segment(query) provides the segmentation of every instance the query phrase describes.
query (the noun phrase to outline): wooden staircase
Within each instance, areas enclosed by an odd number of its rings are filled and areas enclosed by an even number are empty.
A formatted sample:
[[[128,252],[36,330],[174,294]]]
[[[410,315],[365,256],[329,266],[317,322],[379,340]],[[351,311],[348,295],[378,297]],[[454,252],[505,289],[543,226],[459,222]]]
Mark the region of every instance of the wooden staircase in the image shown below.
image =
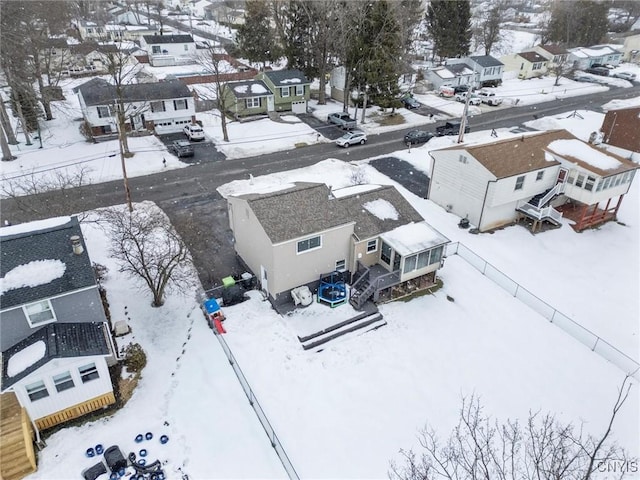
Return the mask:
[[[9,392],[0,395],[0,479],[5,480],[19,480],[36,471],[36,458],[34,448],[34,432],[26,410],[21,407],[14,393]]]

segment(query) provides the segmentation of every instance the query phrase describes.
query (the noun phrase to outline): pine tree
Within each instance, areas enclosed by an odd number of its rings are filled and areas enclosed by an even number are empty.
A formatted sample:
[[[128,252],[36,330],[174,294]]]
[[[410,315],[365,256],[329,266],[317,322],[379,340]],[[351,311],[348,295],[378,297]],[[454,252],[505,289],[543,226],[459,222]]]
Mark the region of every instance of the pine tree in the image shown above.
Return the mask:
[[[466,56],[469,52],[471,40],[471,12],[469,0],[431,0],[427,9],[426,19],[434,46],[434,54],[441,58]]]
[[[276,61],[280,56],[280,49],[277,42],[275,31],[270,24],[272,16],[267,3],[265,0],[247,0],[245,14],[245,23],[238,28],[237,35],[237,42],[239,51],[241,55],[251,62],[259,62],[264,64]]]

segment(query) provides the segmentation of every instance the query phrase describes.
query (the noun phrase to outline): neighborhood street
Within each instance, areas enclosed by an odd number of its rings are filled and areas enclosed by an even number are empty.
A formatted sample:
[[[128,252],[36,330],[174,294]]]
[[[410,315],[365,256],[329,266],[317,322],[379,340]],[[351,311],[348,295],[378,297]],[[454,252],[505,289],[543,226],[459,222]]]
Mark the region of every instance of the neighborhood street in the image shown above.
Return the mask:
[[[345,161],[355,161],[377,156],[388,156],[377,161],[374,166],[401,183],[406,179],[412,180],[406,187],[411,191],[426,192],[428,177],[422,191],[410,173],[401,171],[408,168],[389,154],[405,147],[402,138],[409,128],[370,136],[367,144],[349,149],[337,148],[333,142],[299,148],[292,150],[239,159],[225,159],[209,143],[198,146],[199,153],[205,160],[182,169],[170,170],[129,180],[133,202],[149,200],[157,203],[170,217],[174,225],[188,244],[205,290],[219,284],[222,277],[245,271],[237,262],[228,225],[226,203],[216,191],[217,187],[234,180],[305,167],[329,158],[335,158]],[[581,109],[600,110],[600,106],[614,98],[626,98],[638,96],[640,84],[626,89],[612,88],[606,92],[552,101],[529,106],[497,109],[469,119],[472,131],[494,128],[515,127],[538,116],[559,114]],[[69,190],[66,194],[64,207],[59,204],[59,195],[55,193],[41,195],[41,200],[47,202],[46,215],[63,215],[125,203],[123,181],[112,181]],[[20,210],[13,199],[4,199],[0,213],[2,222],[19,223],[37,219],[38,215]],[[440,123],[426,125],[425,130],[432,130]],[[326,129],[326,124],[321,123],[319,128]]]

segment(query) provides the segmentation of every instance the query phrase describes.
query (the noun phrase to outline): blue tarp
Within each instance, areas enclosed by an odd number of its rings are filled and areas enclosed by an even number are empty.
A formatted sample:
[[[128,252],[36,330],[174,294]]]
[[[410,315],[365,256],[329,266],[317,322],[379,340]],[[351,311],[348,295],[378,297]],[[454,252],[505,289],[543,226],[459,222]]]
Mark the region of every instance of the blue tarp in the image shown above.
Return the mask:
[[[204,306],[207,313],[210,314],[214,313],[220,310],[220,306],[218,304],[215,298],[211,298],[213,299],[209,299],[204,302]]]

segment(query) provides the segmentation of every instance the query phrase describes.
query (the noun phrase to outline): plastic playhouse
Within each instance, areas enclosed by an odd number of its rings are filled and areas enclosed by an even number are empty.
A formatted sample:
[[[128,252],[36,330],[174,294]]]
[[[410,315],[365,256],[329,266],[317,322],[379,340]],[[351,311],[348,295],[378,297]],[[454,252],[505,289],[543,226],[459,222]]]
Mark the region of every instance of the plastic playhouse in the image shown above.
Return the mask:
[[[216,299],[214,298],[205,300],[203,304],[207,317],[210,323],[210,328],[215,328],[218,333],[226,333],[226,332],[222,324],[225,318],[223,313]]]
[[[333,308],[346,303],[348,299],[347,292],[347,288],[341,272],[335,271],[328,274],[321,275],[317,293],[317,302],[326,304]]]

